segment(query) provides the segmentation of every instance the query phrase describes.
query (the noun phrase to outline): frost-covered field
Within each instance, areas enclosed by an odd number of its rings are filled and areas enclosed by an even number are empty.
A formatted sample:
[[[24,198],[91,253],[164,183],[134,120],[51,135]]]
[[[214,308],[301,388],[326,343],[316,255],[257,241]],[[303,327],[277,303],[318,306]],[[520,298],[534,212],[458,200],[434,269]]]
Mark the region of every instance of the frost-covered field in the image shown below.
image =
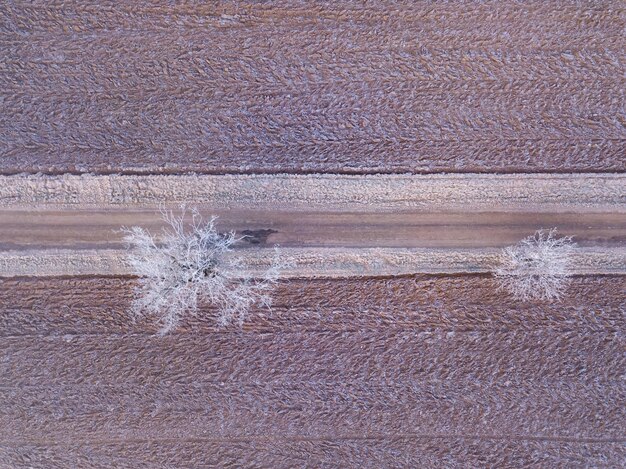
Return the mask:
[[[620,1],[298,1],[142,2],[134,1],[4,2],[0,7],[0,468],[333,468],[624,467],[626,459],[626,297],[626,131],[624,115],[625,15]],[[216,224],[189,226],[189,215],[167,235],[163,212],[177,221],[183,205]]]

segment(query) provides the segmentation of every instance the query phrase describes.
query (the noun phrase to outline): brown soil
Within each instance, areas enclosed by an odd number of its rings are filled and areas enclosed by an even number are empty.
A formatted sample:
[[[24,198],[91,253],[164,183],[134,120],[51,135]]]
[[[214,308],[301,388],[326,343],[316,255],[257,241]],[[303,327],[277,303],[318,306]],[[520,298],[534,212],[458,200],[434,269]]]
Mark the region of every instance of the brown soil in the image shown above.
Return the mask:
[[[564,304],[518,303],[497,292],[489,276],[421,276],[387,279],[293,281],[280,284],[273,312],[254,310],[244,326],[217,327],[209,307],[199,317],[186,320],[176,332],[163,338],[152,335],[158,329],[151,317],[131,323],[127,315],[134,281],[123,278],[4,279],[0,287],[1,349],[0,380],[0,461],[11,467],[106,467],[188,466],[329,467],[437,465],[438,459],[454,464],[584,466],[600,461],[615,466],[624,456],[624,355],[616,352],[623,349],[625,277],[576,277]]]
[[[0,115],[5,116],[0,127],[0,172],[185,172],[256,172],[625,171],[626,132],[623,119],[624,27],[626,20],[616,1],[582,5],[567,1],[497,2],[457,2],[433,7],[426,2],[318,2],[310,5],[300,2],[279,1],[270,3],[228,2],[207,6],[185,4],[177,6],[131,2],[103,9],[98,2],[64,2],[63,6],[43,2],[37,5],[7,4],[0,7],[2,70]]]
[[[284,247],[374,247],[477,248],[500,247],[514,244],[540,228],[558,227],[561,233],[574,236],[578,245],[586,247],[621,247],[626,239],[626,213],[430,213],[416,212],[394,213],[357,213],[289,212],[266,210],[232,210],[224,211],[204,210],[206,216],[219,215],[218,228],[224,231],[235,230],[239,233],[269,229],[273,230],[254,246],[272,246],[277,243]],[[0,248],[15,250],[49,248],[80,249],[120,249],[124,247],[122,226],[142,226],[159,237],[164,224],[160,213],[154,210],[107,210],[68,210],[64,211],[0,211]],[[244,240],[240,247],[252,246]]]

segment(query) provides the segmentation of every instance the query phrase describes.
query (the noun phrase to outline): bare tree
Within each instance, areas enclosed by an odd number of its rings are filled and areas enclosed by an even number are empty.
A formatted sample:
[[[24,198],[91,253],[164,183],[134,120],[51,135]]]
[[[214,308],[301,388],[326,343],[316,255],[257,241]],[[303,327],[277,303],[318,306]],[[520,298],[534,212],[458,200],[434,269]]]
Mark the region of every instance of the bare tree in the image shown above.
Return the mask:
[[[187,226],[184,221],[185,209],[178,218],[170,212],[161,211],[168,226],[163,230],[162,241],[158,245],[151,233],[140,227],[124,228],[125,238],[129,248],[129,262],[139,279],[132,311],[137,315],[150,314],[158,318],[162,325],[160,333],[165,334],[176,327],[181,317],[186,314],[196,315],[200,303],[208,302],[216,306],[219,313],[219,322],[225,325],[235,320],[242,324],[250,307],[257,304],[269,307],[271,303],[271,295],[281,267],[276,254],[274,261],[261,278],[246,276],[234,278],[229,275],[227,267],[239,267],[225,256],[240,239],[233,233],[219,233],[215,227],[215,216],[205,222],[196,210],[192,210],[191,224]]]
[[[549,230],[539,230],[534,234],[520,241],[517,245],[506,247],[503,251],[501,257],[501,265],[495,270],[495,276],[500,285],[500,289],[504,289],[518,299],[525,300],[538,300],[559,301],[569,284],[571,257],[575,247],[571,236],[557,237],[557,230],[556,228]]]

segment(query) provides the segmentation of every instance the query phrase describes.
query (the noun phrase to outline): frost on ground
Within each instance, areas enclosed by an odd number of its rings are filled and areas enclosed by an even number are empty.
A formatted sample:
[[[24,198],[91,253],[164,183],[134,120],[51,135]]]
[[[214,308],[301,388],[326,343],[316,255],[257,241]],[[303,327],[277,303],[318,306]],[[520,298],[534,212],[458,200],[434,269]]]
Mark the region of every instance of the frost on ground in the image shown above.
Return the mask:
[[[502,253],[500,266],[495,270],[495,276],[499,283],[501,288],[512,294],[517,299],[559,301],[569,284],[571,256],[575,248],[571,236],[557,237],[557,230],[555,228],[550,230],[539,230],[532,235],[522,240],[516,245],[505,248]]]
[[[219,233],[215,227],[215,217],[205,222],[197,211],[193,210],[190,225],[184,223],[185,210],[179,218],[169,212],[163,212],[163,217],[167,224],[161,240],[158,244],[150,232],[140,227],[124,228],[125,238],[129,248],[129,262],[140,279],[132,309],[136,315],[152,314],[156,316],[162,324],[160,333],[164,334],[174,329],[183,315],[196,315],[200,304],[209,303],[217,307],[220,323],[225,325],[235,321],[242,324],[251,305],[270,306],[272,292],[281,266],[276,255],[272,264],[261,278],[243,277],[229,277],[227,268],[242,267],[236,261],[225,256],[240,239],[233,233]]]

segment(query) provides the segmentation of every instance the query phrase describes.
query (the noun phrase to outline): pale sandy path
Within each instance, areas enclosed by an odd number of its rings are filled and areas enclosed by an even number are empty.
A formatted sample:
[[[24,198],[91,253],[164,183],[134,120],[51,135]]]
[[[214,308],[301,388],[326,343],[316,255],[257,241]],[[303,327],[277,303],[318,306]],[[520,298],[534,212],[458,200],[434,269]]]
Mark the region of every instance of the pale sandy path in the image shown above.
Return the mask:
[[[373,248],[280,248],[279,252],[280,260],[290,265],[280,271],[280,278],[341,278],[350,277],[403,275],[421,273],[481,273],[492,272],[499,264],[499,249],[431,249]],[[133,270],[127,261],[127,252],[123,250],[27,250],[23,251],[4,251],[0,256],[0,277],[27,276],[108,275],[133,275]],[[579,248],[573,256],[571,272],[580,275],[603,274],[626,274],[626,248]],[[242,273],[262,275],[272,263],[276,254],[273,249],[236,251],[229,256],[237,259],[243,270],[224,269],[227,275],[237,277]]]
[[[392,212],[418,210],[425,212],[455,211],[472,212],[490,211],[505,212],[527,211],[540,212],[626,212],[626,175],[622,173],[604,174],[526,174],[508,175],[486,174],[410,175],[263,175],[111,176],[71,175],[48,177],[34,175],[0,176],[0,210],[71,208],[75,209],[132,208],[154,207],[163,204],[176,207],[183,202],[216,210],[249,209],[343,212]]]

